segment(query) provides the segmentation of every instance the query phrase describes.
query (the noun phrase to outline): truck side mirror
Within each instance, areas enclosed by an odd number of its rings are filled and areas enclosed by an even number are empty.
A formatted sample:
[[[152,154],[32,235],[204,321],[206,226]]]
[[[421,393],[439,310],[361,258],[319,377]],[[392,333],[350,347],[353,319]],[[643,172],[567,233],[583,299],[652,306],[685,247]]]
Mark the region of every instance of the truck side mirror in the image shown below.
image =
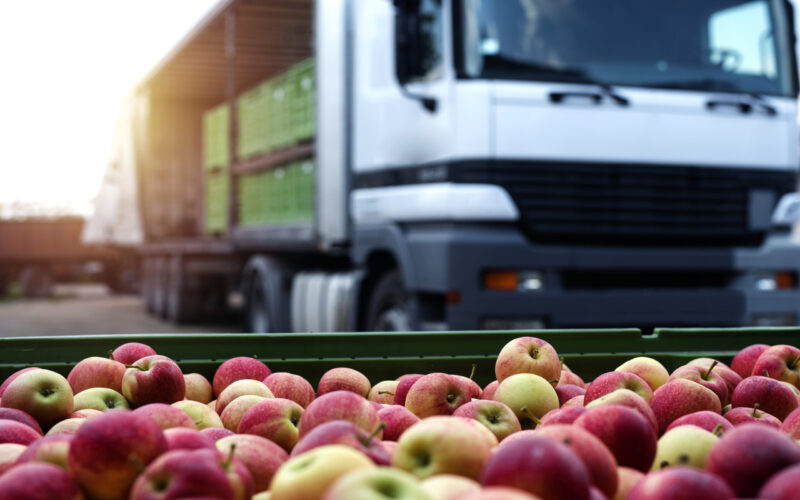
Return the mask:
[[[420,101],[424,108],[430,112],[436,112],[438,105],[436,98],[414,94],[406,88],[407,83],[417,80],[425,79],[429,72],[431,64],[440,63],[441,54],[432,54],[433,42],[430,38],[430,24],[436,22],[435,18],[424,17],[422,13],[422,0],[393,0],[396,8],[395,21],[395,70],[401,90],[406,97]],[[441,6],[441,0],[427,0],[436,4]]]

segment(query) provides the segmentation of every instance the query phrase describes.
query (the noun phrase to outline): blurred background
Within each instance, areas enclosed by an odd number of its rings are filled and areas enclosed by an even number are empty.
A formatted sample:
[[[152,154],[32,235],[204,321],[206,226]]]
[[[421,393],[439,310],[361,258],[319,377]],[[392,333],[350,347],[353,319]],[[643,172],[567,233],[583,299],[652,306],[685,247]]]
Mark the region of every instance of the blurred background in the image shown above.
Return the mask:
[[[793,232],[798,211],[797,66],[794,4],[780,0],[665,1],[643,7],[631,0],[601,6],[587,0],[281,0],[45,1],[0,4],[0,152],[0,336],[124,333],[585,328],[683,326],[792,326],[800,323],[800,247]]]

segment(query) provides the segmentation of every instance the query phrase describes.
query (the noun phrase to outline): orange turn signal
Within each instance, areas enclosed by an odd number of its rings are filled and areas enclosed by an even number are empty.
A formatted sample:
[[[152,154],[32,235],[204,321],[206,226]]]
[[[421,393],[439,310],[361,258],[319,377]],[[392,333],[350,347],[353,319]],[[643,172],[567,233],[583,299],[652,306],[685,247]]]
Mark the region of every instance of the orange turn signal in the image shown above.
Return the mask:
[[[795,286],[795,274],[791,272],[777,272],[775,276],[776,288],[782,290],[793,289]]]
[[[519,281],[519,276],[517,271],[489,271],[484,274],[484,288],[488,290],[503,291],[512,291],[517,290]]]

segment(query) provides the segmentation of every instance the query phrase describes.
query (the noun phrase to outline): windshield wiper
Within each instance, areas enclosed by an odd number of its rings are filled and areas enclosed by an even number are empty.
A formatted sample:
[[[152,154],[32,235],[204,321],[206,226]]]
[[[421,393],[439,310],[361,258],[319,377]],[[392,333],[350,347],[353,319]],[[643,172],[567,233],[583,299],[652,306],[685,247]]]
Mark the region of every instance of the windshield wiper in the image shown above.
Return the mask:
[[[554,91],[549,93],[549,98],[552,103],[558,104],[571,97],[575,97],[590,98],[595,104],[599,104],[605,96],[614,101],[617,105],[625,107],[630,105],[630,100],[615,92],[611,85],[596,83],[600,90],[599,92],[583,91]]]
[[[777,115],[777,109],[771,105],[759,94],[752,93],[748,95],[751,100],[710,100],[706,102],[706,107],[710,112],[720,107],[733,107],[743,114],[748,114],[757,110],[763,111],[766,115],[771,116]]]

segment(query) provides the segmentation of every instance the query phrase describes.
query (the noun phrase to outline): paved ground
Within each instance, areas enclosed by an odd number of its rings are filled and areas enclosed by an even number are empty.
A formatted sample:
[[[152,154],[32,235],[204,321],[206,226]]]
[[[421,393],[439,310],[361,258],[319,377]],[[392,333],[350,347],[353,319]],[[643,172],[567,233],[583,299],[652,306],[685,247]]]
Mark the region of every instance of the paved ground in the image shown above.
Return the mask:
[[[188,333],[233,332],[240,331],[238,325],[174,325],[148,315],[145,311],[138,296],[110,296],[102,286],[61,286],[56,292],[57,298],[33,300],[16,300],[0,302],[0,337],[67,335],[129,334],[134,333]]]

